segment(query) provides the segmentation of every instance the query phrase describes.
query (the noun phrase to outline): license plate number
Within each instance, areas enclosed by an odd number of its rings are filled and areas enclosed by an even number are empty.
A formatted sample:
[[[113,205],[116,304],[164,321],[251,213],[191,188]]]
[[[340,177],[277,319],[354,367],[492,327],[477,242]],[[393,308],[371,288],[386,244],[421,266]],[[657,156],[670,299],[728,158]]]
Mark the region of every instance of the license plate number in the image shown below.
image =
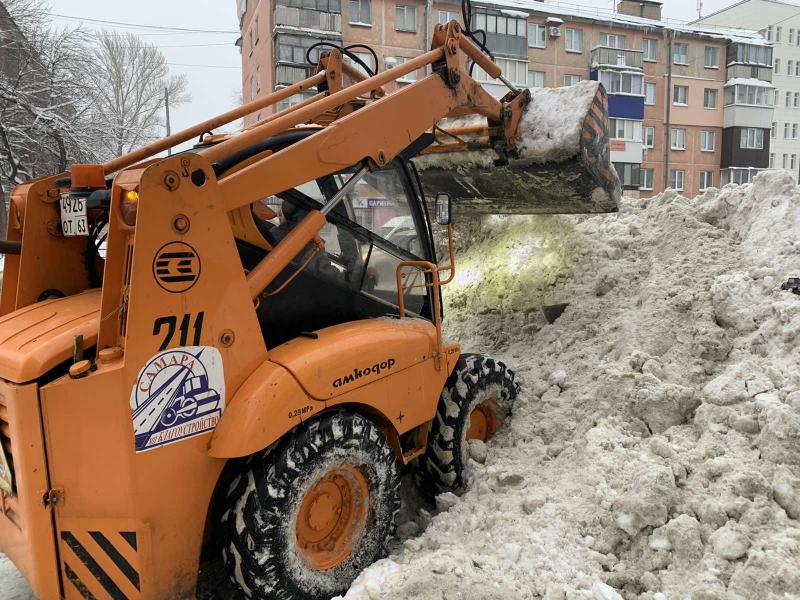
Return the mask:
[[[64,236],[88,236],[88,228],[86,202],[85,198],[78,197],[67,195],[62,195],[60,202],[60,208],[62,229]]]

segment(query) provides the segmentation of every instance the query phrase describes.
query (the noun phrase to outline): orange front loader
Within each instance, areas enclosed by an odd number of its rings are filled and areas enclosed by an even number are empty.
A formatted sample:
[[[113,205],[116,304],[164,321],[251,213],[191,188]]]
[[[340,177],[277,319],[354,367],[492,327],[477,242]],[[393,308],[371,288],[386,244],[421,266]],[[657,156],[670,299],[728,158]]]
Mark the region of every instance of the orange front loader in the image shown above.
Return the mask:
[[[420,152],[461,150],[436,138],[434,126],[442,117],[477,114],[486,118],[483,143],[500,149],[512,140],[529,95],[518,89],[495,101],[467,74],[466,56],[497,78],[496,66],[454,22],[436,29],[431,51],[383,73],[366,78],[345,62],[339,48],[323,54],[314,77],[105,165],[75,165],[71,172],[22,184],[12,192],[5,276],[0,304],[0,549],[15,562],[40,598],[174,599],[194,596],[202,550],[219,549],[233,579],[246,596],[258,598],[328,598],[345,590],[361,569],[382,556],[399,506],[399,470],[412,465],[428,494],[462,490],[465,440],[492,436],[510,409],[516,390],[510,369],[486,356],[465,354],[442,338],[439,285],[453,276],[452,243],[449,270],[437,268],[430,222],[411,157]],[[234,135],[208,135],[192,150],[157,159],[159,152],[313,87],[314,97]],[[430,75],[387,96],[381,87],[425,66]],[[449,224],[449,198],[437,197],[437,221]],[[603,141],[605,121],[594,116],[593,134]],[[604,94],[599,90],[595,112],[605,118]],[[608,174],[608,153],[595,157]],[[615,190],[614,176],[596,185]]]

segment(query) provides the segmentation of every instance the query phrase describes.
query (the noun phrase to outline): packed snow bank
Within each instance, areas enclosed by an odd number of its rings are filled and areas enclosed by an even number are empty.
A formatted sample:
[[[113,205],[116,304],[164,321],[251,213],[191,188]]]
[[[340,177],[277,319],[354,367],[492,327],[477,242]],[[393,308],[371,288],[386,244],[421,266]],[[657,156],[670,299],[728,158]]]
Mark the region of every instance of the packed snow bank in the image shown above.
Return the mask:
[[[399,529],[401,544],[392,555],[364,572],[346,596],[347,600],[423,598],[427,600],[485,599],[760,599],[800,597],[800,297],[780,290],[780,283],[800,270],[800,192],[787,173],[761,173],[752,185],[712,190],[691,202],[669,191],[650,201],[627,202],[619,215],[590,217],[490,217],[461,228],[457,281],[446,289],[447,331],[467,348],[494,352],[518,370],[523,388],[512,423],[485,449],[478,442],[471,454],[471,489],[462,497],[440,496],[438,515],[408,509]],[[565,313],[550,326],[541,317],[540,305],[568,301]]]
[[[559,88],[530,88],[531,102],[524,108],[517,131],[520,140],[513,149],[522,158],[530,159],[537,163],[560,162],[577,156],[581,150],[581,138],[583,123],[591,109],[592,102],[600,84],[595,81],[583,81],[572,86]],[[415,158],[415,164],[422,170],[433,168],[455,169],[484,168],[491,167],[499,157],[493,149],[440,154],[427,154]],[[486,119],[477,115],[442,120],[439,124],[444,130],[486,124]],[[469,141],[476,139],[474,134],[461,134],[458,138]],[[443,141],[449,142],[454,140],[444,137]]]
[[[531,101],[524,111],[517,131],[520,141],[516,149],[522,157],[533,159],[537,162],[560,161],[576,156],[580,151],[583,122],[589,112],[600,83],[586,80],[569,87],[553,88],[530,88]]]

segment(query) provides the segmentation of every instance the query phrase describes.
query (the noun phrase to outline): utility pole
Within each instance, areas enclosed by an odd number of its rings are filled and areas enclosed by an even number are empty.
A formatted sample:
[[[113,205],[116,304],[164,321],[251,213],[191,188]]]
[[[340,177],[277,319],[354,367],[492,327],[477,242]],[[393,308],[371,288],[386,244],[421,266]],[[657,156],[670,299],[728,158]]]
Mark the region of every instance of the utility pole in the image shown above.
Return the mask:
[[[702,0],[697,0],[697,4],[698,20],[702,18],[702,7],[703,5]]]
[[[671,141],[671,133],[670,129],[672,96],[672,88],[673,38],[674,34],[673,30],[667,30],[666,35],[668,40],[667,67],[667,74],[666,107],[664,139],[664,162],[663,185],[664,190],[668,187],[669,179],[669,156]]]
[[[170,114],[169,99],[169,94],[168,87],[165,86],[165,98],[166,120],[166,135],[168,138],[171,134]],[[172,152],[172,148],[168,148],[168,156],[171,156]]]

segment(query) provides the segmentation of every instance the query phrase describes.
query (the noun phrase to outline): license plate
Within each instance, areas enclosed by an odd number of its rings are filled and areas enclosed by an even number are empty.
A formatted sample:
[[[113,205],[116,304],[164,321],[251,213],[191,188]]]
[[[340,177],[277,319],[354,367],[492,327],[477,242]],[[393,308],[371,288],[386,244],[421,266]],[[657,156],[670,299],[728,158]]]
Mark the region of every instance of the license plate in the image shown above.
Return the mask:
[[[89,236],[88,228],[86,202],[85,198],[67,195],[66,194],[61,196],[60,205],[61,221],[63,234],[66,236]]]

